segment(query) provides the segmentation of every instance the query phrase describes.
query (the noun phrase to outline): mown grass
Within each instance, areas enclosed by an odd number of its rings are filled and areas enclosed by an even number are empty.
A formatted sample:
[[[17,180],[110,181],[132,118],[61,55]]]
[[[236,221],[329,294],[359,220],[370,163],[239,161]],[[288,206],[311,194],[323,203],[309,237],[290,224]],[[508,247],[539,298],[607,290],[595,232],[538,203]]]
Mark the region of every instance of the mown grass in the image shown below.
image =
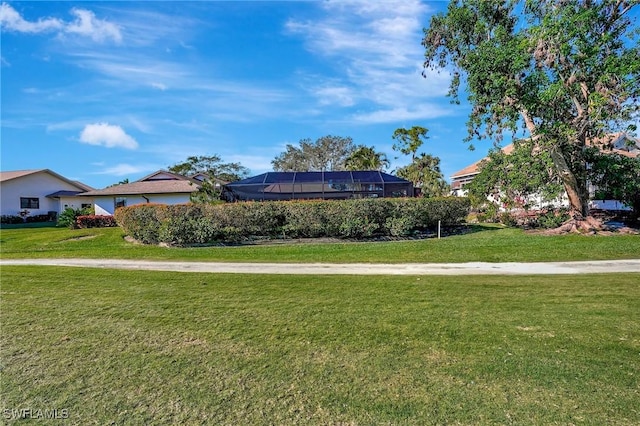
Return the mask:
[[[640,258],[640,236],[634,235],[595,236],[579,235],[546,236],[529,234],[517,229],[494,226],[473,226],[467,234],[450,236],[441,239],[431,238],[426,240],[316,243],[311,242],[282,244],[223,247],[168,248],[138,245],[125,241],[121,228],[73,230],[57,228],[23,229],[3,229],[0,233],[0,253],[3,258],[31,258],[56,257],[145,259],[243,262],[320,262],[343,263],[365,262],[374,263],[429,263],[482,261],[487,262],[526,262]]]
[[[548,424],[629,425],[640,424],[640,278],[639,274],[509,277],[309,277],[173,273],[62,268],[2,267],[1,310],[2,408],[67,409],[70,424]]]

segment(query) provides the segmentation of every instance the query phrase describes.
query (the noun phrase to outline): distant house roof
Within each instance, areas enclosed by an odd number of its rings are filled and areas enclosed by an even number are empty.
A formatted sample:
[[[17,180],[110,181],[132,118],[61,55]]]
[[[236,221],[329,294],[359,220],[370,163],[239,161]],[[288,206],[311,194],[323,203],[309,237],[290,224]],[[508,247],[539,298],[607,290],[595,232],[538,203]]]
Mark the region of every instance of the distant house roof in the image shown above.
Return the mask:
[[[482,161],[486,160],[489,157],[485,157],[476,162],[453,174],[450,176],[454,179],[459,178],[475,175],[479,173],[479,167]],[[514,148],[513,144],[509,144],[501,149],[502,152],[506,154],[510,154]]]
[[[23,177],[39,173],[46,173],[59,179],[67,183],[76,187],[80,190],[79,192],[91,191],[93,188],[81,182],[69,179],[49,169],[33,169],[29,170],[7,171],[0,172],[0,182],[4,182]]]
[[[160,194],[174,194],[178,193],[185,194],[189,194],[197,191],[200,187],[200,182],[181,175],[162,170],[159,170],[136,181],[130,183],[111,186],[103,189],[90,191],[81,195],[86,196],[106,196],[129,195]]]
[[[613,153],[636,159],[640,154],[640,140],[632,137],[624,133],[615,133],[592,141],[588,141],[586,145],[598,147],[603,152]],[[479,167],[480,163],[489,157],[484,158],[450,175],[453,180],[475,175],[479,173]],[[514,144],[510,144],[501,149],[506,154],[510,154],[514,148]]]

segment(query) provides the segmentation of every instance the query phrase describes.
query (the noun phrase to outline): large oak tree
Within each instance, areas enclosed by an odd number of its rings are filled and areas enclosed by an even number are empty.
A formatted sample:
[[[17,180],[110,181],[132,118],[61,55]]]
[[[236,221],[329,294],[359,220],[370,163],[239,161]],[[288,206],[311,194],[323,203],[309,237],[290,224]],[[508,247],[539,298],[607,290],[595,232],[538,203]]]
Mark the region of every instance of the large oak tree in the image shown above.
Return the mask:
[[[457,103],[461,87],[465,87],[472,110],[468,121],[469,139],[477,138],[491,138],[498,141],[508,132],[530,138],[539,150],[545,150],[552,160],[555,171],[567,194],[574,219],[581,220],[588,216],[587,165],[586,151],[590,141],[601,140],[617,130],[632,131],[636,129],[631,123],[639,110],[638,99],[640,92],[640,51],[637,41],[638,36],[629,14],[639,1],[553,0],[499,1],[453,0],[445,13],[434,15],[423,39],[425,50],[425,69],[449,69],[453,74],[449,94]]]

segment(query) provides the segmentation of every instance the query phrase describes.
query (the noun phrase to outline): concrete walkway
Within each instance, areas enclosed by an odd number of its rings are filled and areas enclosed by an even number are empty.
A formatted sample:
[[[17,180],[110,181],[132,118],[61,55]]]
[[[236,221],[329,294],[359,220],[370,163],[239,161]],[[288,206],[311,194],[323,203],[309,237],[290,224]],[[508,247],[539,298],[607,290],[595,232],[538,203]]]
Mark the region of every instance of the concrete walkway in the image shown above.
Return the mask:
[[[484,262],[427,264],[331,264],[315,263],[311,264],[263,263],[227,263],[205,262],[150,261],[140,260],[97,259],[0,259],[0,266],[15,265],[56,266],[134,270],[149,270],[183,272],[220,273],[311,275],[515,275],[613,273],[624,272],[640,273],[640,259],[626,260],[527,263],[488,263]]]

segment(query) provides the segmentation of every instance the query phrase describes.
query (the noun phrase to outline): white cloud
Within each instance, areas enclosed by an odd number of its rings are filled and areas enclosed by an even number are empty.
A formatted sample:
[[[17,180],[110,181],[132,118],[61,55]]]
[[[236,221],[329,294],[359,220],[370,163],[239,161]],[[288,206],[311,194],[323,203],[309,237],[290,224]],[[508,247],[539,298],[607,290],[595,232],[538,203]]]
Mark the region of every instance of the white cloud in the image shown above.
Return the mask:
[[[0,7],[0,22],[3,28],[9,31],[32,33],[37,33],[55,30],[61,30],[64,26],[63,22],[55,18],[41,18],[35,22],[26,21],[20,14],[7,3],[3,3]]]
[[[103,20],[97,19],[94,13],[88,10],[74,8],[70,12],[77,17],[74,21],[69,23],[65,26],[64,31],[71,34],[77,34],[89,37],[95,41],[101,42],[107,39],[111,39],[116,42],[122,42],[122,36],[119,27],[112,23]]]
[[[424,119],[430,119],[450,115],[449,111],[439,106],[431,104],[423,104],[413,108],[400,107],[392,109],[382,109],[367,113],[363,113],[357,114],[352,117],[356,122],[365,123],[391,123],[401,121],[414,121]]]
[[[151,86],[152,87],[161,91],[165,91],[167,90],[167,86],[165,84],[154,82],[153,82],[150,84]]]
[[[138,165],[133,165],[125,163],[121,163],[94,173],[95,174],[106,175],[121,176],[125,176],[143,173],[144,172],[149,172],[160,169],[156,166],[148,164]]]
[[[431,11],[423,2],[413,0],[395,2],[345,1],[321,3],[327,13],[313,21],[302,21],[290,20],[285,26],[291,33],[303,36],[310,52],[330,59],[329,64],[337,64],[338,77],[323,80],[319,75],[306,88],[322,106],[331,104],[343,107],[356,107],[360,110],[367,109],[372,112],[365,114],[361,113],[351,117],[360,122],[393,122],[395,117],[402,119],[422,119],[447,114],[447,108],[434,105],[418,107],[428,103],[431,98],[445,96],[451,77],[446,73],[439,74],[429,71],[426,79],[421,76],[424,51],[420,43],[422,36],[422,27]]]
[[[87,124],[80,135],[80,142],[92,145],[104,146],[108,148],[119,147],[129,149],[134,149],[138,148],[138,144],[135,139],[130,136],[119,126],[106,123]]]
[[[321,105],[326,105],[337,104],[346,107],[354,105],[355,103],[353,90],[349,87],[341,86],[329,86],[327,87],[321,87],[316,89],[315,94]]]
[[[69,22],[65,22],[59,19],[50,17],[44,18],[40,18],[34,22],[27,21],[13,8],[8,3],[3,3],[0,7],[0,22],[4,30],[25,33],[34,33],[55,32],[59,34],[76,34],[81,36],[88,37],[97,42],[102,42],[110,39],[116,42],[122,42],[122,35],[118,26],[105,20],[98,19],[93,12],[88,10],[75,8],[69,12],[75,16],[75,20]]]

